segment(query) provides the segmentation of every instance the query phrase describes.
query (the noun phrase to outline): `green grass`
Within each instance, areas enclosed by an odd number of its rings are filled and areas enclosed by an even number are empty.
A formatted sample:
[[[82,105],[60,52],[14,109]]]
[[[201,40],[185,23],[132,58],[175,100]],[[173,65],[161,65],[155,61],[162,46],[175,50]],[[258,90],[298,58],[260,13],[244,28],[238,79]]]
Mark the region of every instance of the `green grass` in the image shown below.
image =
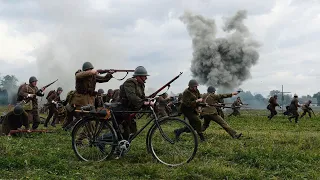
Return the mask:
[[[267,111],[248,111],[242,111],[241,117],[235,117],[227,119],[229,124],[236,130],[243,133],[243,137],[238,140],[232,139],[220,126],[213,122],[205,133],[207,141],[200,144],[195,158],[190,163],[180,167],[170,168],[156,162],[146,151],[145,139],[146,131],[133,141],[130,152],[124,157],[118,160],[113,159],[97,163],[84,162],[77,159],[72,149],[70,132],[63,131],[59,126],[54,133],[40,134],[32,134],[21,137],[0,137],[0,179],[319,179],[320,175],[320,116],[312,119],[304,118],[297,124],[291,123],[285,118],[279,115],[269,122],[263,114],[267,114]],[[143,125],[144,120],[140,120],[137,125]]]

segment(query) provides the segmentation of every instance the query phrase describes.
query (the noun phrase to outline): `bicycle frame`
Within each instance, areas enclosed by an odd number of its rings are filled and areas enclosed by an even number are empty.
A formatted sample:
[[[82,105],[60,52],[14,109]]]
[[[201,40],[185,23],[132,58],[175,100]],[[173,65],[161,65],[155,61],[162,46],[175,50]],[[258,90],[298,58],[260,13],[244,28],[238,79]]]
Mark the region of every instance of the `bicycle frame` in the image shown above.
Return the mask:
[[[119,125],[115,117],[114,113],[149,113],[147,114],[153,113],[153,114],[155,118],[151,118],[147,123],[134,134],[132,135],[134,136],[129,136],[128,142],[131,143],[146,127],[152,122],[154,122],[159,130],[163,138],[164,138],[168,141],[173,144],[175,142],[169,138],[163,131],[160,126],[158,121],[159,119],[154,111],[154,109],[150,106],[149,105],[150,110],[148,111],[115,111],[111,109],[111,119],[116,132],[118,137],[121,139],[118,138],[118,141],[123,140],[123,137],[120,131]]]

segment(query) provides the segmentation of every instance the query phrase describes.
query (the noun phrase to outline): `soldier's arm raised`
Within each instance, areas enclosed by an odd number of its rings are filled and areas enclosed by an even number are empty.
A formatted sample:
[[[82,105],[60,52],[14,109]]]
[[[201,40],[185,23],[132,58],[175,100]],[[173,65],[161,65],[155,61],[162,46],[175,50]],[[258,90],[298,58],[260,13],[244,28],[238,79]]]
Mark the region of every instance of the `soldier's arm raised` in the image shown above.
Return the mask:
[[[104,76],[96,75],[96,82],[100,83],[107,82],[113,77],[112,74],[109,73]]]
[[[135,107],[139,109],[143,106],[144,102],[143,99],[142,99],[136,95],[135,88],[135,83],[133,82],[125,82],[123,86],[124,89],[128,99],[134,106],[137,106]]]
[[[221,94],[217,95],[218,97],[218,99],[227,98],[229,98],[233,96],[233,94],[231,93],[229,94]]]

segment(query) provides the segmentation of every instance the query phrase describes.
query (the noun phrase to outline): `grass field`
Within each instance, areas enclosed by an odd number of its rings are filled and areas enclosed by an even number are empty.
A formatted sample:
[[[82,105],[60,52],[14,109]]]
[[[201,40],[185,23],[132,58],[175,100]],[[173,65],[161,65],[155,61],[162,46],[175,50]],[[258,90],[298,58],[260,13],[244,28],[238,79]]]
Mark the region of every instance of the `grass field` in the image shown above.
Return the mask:
[[[54,133],[40,134],[32,134],[21,137],[0,137],[0,179],[320,179],[320,116],[312,119],[306,118],[301,119],[298,124],[292,123],[280,114],[270,122],[265,116],[267,111],[257,111],[247,110],[242,112],[241,117],[235,117],[227,119],[228,123],[236,130],[244,135],[239,139],[232,139],[220,126],[213,122],[205,133],[207,141],[199,144],[198,151],[194,159],[188,164],[173,168],[167,167],[154,161],[151,155],[146,152],[145,137],[146,131],[133,141],[130,152],[120,160],[113,159],[97,163],[90,163],[79,161],[72,150],[70,132],[63,131],[60,127],[56,128]],[[137,125],[142,125],[144,120],[140,120]],[[40,125],[41,130],[44,125]]]

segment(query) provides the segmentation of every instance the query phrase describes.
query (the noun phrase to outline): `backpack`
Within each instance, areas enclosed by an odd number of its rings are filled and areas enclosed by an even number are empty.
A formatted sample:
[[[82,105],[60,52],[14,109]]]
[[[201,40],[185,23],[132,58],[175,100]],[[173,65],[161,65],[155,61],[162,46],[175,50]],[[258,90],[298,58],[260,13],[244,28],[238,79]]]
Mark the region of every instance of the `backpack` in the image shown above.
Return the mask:
[[[66,101],[65,99],[66,103],[68,103],[70,104],[71,101],[74,94],[75,94],[75,90],[70,90],[72,91],[69,91],[66,97]]]
[[[53,92],[55,92],[55,90],[50,90],[52,91],[49,91],[48,95],[46,97],[47,101],[49,97],[51,95],[52,95]]]
[[[28,84],[25,83],[23,84],[21,84],[18,89],[17,94],[17,101],[22,101],[24,98],[23,97],[19,95],[20,90],[25,86]]]

